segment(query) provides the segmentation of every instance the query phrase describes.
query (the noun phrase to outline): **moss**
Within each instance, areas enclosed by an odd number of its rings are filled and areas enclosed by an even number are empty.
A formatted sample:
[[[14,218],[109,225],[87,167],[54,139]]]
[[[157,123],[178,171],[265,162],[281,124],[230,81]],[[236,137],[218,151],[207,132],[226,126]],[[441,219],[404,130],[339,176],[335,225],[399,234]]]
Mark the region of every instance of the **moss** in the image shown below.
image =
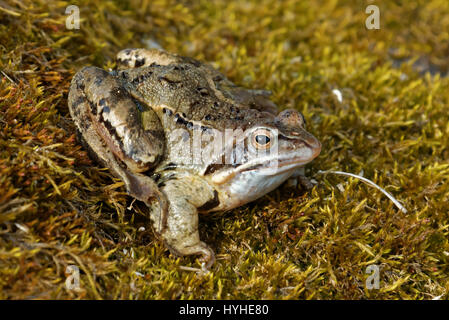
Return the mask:
[[[0,75],[0,298],[21,299],[25,298],[216,299],[429,299],[436,296],[448,297],[449,154],[448,135],[448,58],[449,3],[445,0],[368,2],[380,6],[381,30],[365,29],[365,1],[218,1],[77,1],[82,19],[79,31],[65,29],[65,8],[73,2],[60,1],[50,4],[43,0],[0,1]],[[307,173],[319,183],[310,191],[296,190],[283,186],[259,200],[230,212],[200,217],[201,236],[217,252],[217,261],[209,274],[197,274],[191,270],[200,266],[194,257],[175,258],[156,240],[145,217],[146,208],[134,202],[127,196],[123,184],[91,159],[75,137],[75,129],[67,110],[67,91],[72,75],[84,65],[112,68],[114,55],[123,48],[144,46],[151,40],[169,51],[211,62],[233,80],[248,87],[271,89],[274,101],[282,108],[296,108],[304,113],[310,130],[323,142],[322,155],[307,167]],[[381,193],[351,178],[318,174],[318,170],[331,169],[362,174],[391,192],[410,212],[402,213]],[[81,270],[81,289],[76,291],[65,289],[67,265],[78,265]],[[371,263],[380,267],[380,289],[366,289],[366,269]],[[341,103],[332,92],[340,89],[343,98]]]

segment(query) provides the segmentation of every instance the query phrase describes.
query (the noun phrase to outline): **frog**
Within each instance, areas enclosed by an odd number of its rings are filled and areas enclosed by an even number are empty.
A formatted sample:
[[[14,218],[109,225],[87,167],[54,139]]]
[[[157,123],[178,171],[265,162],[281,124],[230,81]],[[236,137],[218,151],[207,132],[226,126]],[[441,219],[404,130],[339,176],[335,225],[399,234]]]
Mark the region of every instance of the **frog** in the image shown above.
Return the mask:
[[[205,242],[201,241],[198,227],[200,214],[228,211],[258,199],[294,177],[304,177],[304,166],[320,154],[321,144],[317,138],[306,130],[306,123],[303,115],[295,109],[280,110],[270,98],[271,92],[267,90],[249,89],[235,84],[210,64],[159,49],[134,48],[121,50],[116,56],[116,68],[107,70],[92,66],[84,67],[73,76],[68,95],[69,111],[83,142],[99,162],[123,182],[127,192],[130,196],[146,204],[149,210],[149,220],[156,237],[162,240],[171,253],[178,256],[199,255],[199,262],[208,270],[215,262],[215,252]]]

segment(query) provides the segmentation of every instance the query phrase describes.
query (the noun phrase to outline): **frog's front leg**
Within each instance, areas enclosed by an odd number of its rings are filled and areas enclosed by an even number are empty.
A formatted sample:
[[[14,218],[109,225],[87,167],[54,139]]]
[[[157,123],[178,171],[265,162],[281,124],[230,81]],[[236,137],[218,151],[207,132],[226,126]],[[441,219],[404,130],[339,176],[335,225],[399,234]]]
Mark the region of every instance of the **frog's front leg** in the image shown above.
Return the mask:
[[[292,176],[288,179],[286,183],[289,187],[296,188],[298,185],[307,190],[311,190],[312,189],[314,185],[313,184],[308,177],[306,177],[305,173],[305,169],[306,168],[303,167],[296,169]]]
[[[136,103],[117,78],[102,69],[91,67],[80,70],[74,77],[71,84],[68,100],[70,113],[84,140],[103,164],[110,169],[123,180],[130,195],[150,205],[149,198],[157,198],[160,202],[162,208],[166,208],[166,202],[163,195],[158,189],[156,184],[153,180],[139,172],[147,170],[156,164],[163,153],[164,141],[152,134],[163,129],[155,127],[153,131],[145,131],[140,121],[140,115]]]
[[[216,192],[206,183],[198,178],[189,176],[185,177],[176,177],[162,183],[161,189],[166,196],[169,203],[168,209],[167,226],[164,231],[160,229],[160,218],[157,206],[153,208],[152,215],[152,219],[156,230],[172,253],[178,255],[201,255],[201,261],[204,262],[207,269],[213,264],[215,260],[214,253],[210,247],[200,240],[198,228],[198,211],[203,208],[210,207],[210,203],[216,203],[217,196]]]

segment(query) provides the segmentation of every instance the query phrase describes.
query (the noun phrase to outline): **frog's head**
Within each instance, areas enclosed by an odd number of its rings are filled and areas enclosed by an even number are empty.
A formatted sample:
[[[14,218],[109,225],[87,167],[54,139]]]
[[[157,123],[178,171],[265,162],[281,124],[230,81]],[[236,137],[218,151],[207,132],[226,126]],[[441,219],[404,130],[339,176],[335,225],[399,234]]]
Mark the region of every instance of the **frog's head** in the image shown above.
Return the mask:
[[[264,115],[260,121],[251,121],[243,133],[232,147],[232,159],[239,159],[235,163],[221,167],[209,175],[211,180],[224,194],[228,194],[230,203],[222,204],[221,208],[232,208],[253,200],[273,190],[292,175],[295,170],[316,158],[321,150],[321,143],[313,135],[306,131],[304,117],[298,111],[288,109],[275,116]],[[238,149],[238,145],[243,146]]]

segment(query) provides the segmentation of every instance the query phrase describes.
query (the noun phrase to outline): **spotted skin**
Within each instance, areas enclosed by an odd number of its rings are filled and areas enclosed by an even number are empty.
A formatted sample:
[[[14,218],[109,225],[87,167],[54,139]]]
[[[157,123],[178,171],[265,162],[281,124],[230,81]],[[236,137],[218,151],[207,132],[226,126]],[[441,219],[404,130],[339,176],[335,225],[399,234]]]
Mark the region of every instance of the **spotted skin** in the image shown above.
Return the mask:
[[[155,232],[161,238],[172,253],[180,255],[200,255],[207,269],[214,263],[214,251],[200,239],[198,229],[198,213],[228,210],[254,200],[275,188],[295,173],[297,169],[317,156],[321,148],[319,141],[305,130],[304,118],[296,110],[286,110],[278,114],[277,107],[269,98],[270,92],[265,90],[252,90],[239,87],[209,65],[190,58],[171,54],[161,50],[125,49],[117,54],[117,70],[110,73],[95,67],[82,68],[72,79],[68,100],[70,113],[85,143],[100,162],[124,182],[129,194],[147,204]],[[240,132],[211,156],[204,156],[189,162],[178,152],[194,146],[196,133],[210,138],[217,134],[225,134],[225,129]],[[280,132],[277,139],[278,153],[254,159],[250,158],[248,146],[266,144],[270,139],[260,134],[253,135],[256,129],[262,132]],[[229,163],[225,162],[227,151],[242,161]],[[199,140],[200,151],[208,146],[208,141]],[[271,164],[273,159],[280,164],[279,168]],[[238,142],[244,142],[244,149],[238,147]]]

